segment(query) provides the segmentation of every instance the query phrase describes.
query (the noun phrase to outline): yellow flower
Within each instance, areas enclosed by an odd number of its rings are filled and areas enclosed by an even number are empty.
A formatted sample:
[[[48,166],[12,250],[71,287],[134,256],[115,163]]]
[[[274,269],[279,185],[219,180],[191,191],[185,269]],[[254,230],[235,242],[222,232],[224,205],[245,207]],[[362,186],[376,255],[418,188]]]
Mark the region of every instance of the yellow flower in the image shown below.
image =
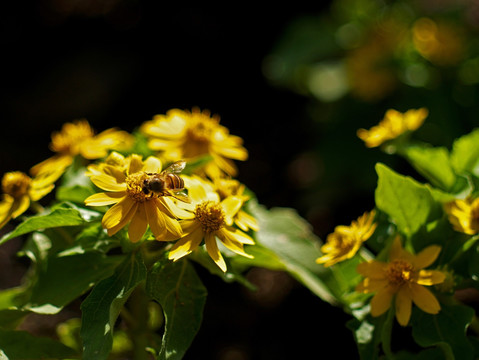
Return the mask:
[[[237,179],[217,178],[214,181],[215,190],[219,195],[221,200],[225,199],[230,196],[234,196],[239,198],[243,201],[240,208],[234,217],[234,222],[241,230],[245,231],[249,231],[250,229],[254,231],[258,231],[259,227],[257,222],[255,218],[243,210],[244,203],[250,199],[250,196],[244,194],[245,189],[245,185],[236,180]]]
[[[47,194],[53,190],[56,177],[39,176],[31,178],[23,172],[15,171],[6,173],[2,179],[3,200],[0,203],[0,228],[4,226],[10,219],[15,218],[22,214],[29,208],[32,201],[37,201],[44,197]]]
[[[161,156],[170,161],[174,159],[183,159],[187,161],[200,157],[208,155],[212,157],[212,161],[208,162],[204,169],[205,173],[212,178],[218,177],[225,173],[232,176],[236,175],[237,169],[232,159],[237,160],[246,160],[248,156],[247,150],[242,145],[243,141],[240,137],[231,135],[226,127],[219,125],[219,116],[210,116],[209,111],[201,111],[194,107],[191,112],[175,109],[169,110],[166,115],[155,115],[152,120],[146,122],[141,126],[141,130],[149,139],[148,145],[152,150],[161,151]]]
[[[473,235],[479,233],[479,198],[471,199],[473,198],[467,198],[463,200],[459,199],[445,204],[445,210],[448,216],[448,218],[454,229],[458,231],[466,234]]]
[[[324,255],[315,261],[319,264],[324,264],[325,268],[331,266],[337,263],[353,257],[360,248],[363,242],[370,238],[378,224],[374,222],[375,212],[374,210],[370,212],[366,212],[355,221],[352,221],[350,226],[341,225],[336,227],[333,233],[329,234],[324,245],[322,245],[321,250]]]
[[[31,174],[49,173],[54,175],[58,178],[63,174],[67,167],[71,165],[75,156],[80,155],[84,158],[89,160],[102,158],[107,156],[109,150],[126,150],[132,145],[133,139],[131,135],[126,132],[113,129],[106,130],[96,135],[86,120],[79,120],[75,122],[64,124],[61,131],[52,134],[52,141],[50,145],[51,150],[58,154],[32,167]]]
[[[385,142],[394,139],[407,132],[417,130],[423,123],[428,114],[428,110],[424,107],[419,109],[410,109],[404,113],[391,109],[387,111],[382,121],[377,125],[368,130],[364,129],[359,129],[357,132],[357,136],[364,141],[367,147],[375,147],[379,146]]]
[[[443,22],[436,22],[429,18],[420,18],[413,24],[413,42],[416,49],[422,56],[433,63],[441,66],[454,65],[458,63],[464,58],[465,52],[464,30],[460,28],[455,24]]]
[[[115,204],[103,215],[102,224],[111,237],[129,223],[128,234],[131,241],[136,242],[140,240],[149,226],[156,240],[169,241],[180,238],[182,234],[181,227],[177,219],[181,214],[181,209],[177,208],[174,200],[167,196],[159,196],[151,193],[147,195],[143,190],[144,180],[148,178],[148,174],[161,172],[162,168],[161,161],[154,157],[148,157],[144,162],[140,155],[134,154],[122,159],[120,154],[114,155],[118,162],[108,163],[100,167],[90,166],[88,174],[92,182],[97,186],[106,191],[92,195],[85,200],[86,205],[93,206],[102,206]]]
[[[209,255],[222,271],[226,272],[227,268],[225,261],[218,247],[217,239],[228,249],[237,254],[250,258],[253,257],[244,251],[244,245],[254,245],[253,239],[240,230],[233,227],[233,219],[235,215],[242,203],[240,198],[233,196],[229,196],[222,200],[214,190],[212,185],[198,178],[184,178],[187,184],[188,194],[193,203],[184,205],[190,213],[189,218],[181,221],[183,232],[183,237],[177,241],[170,251],[169,258],[175,261],[189,254],[199,247],[203,240],[207,251]]]
[[[371,261],[358,264],[357,272],[366,278],[356,287],[356,291],[363,293],[376,293],[371,300],[371,315],[376,317],[385,313],[390,307],[394,298],[396,318],[401,326],[407,326],[411,315],[412,302],[423,311],[430,314],[437,314],[440,310],[440,305],[434,294],[425,287],[442,283],[445,279],[443,272],[436,270],[423,270],[435,261],[441,250],[441,246],[431,245],[414,255],[403,249],[398,235],[392,244],[389,256],[389,262]]]

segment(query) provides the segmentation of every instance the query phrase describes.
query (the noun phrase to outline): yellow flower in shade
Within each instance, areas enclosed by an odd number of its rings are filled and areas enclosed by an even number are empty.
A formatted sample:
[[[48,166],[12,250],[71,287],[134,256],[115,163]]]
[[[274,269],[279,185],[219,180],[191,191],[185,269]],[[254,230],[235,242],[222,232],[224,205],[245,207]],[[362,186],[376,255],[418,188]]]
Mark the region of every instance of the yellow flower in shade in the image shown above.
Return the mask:
[[[479,233],[479,198],[467,198],[463,200],[459,199],[445,204],[445,210],[448,216],[450,222],[455,230],[466,234],[473,235]]]
[[[214,181],[215,190],[219,195],[221,200],[225,199],[230,196],[234,196],[239,198],[243,201],[241,207],[238,211],[234,217],[234,222],[241,230],[245,231],[249,231],[250,229],[254,231],[258,231],[259,229],[258,223],[254,217],[243,210],[244,203],[250,199],[250,196],[244,194],[245,190],[245,185],[241,183],[236,179],[224,178],[216,178]]]
[[[149,139],[148,144],[152,150],[161,152],[160,156],[168,161],[175,159],[182,159],[189,161],[207,155],[211,156],[213,160],[206,164],[204,170],[205,174],[212,178],[218,177],[225,173],[232,176],[236,175],[237,169],[232,160],[246,160],[248,156],[247,150],[242,145],[243,141],[240,137],[231,135],[226,127],[219,124],[219,116],[210,116],[210,111],[201,111],[194,107],[191,112],[175,109],[170,110],[164,115],[155,115],[152,120],[146,122],[141,126],[141,130]]]
[[[321,250],[324,255],[320,257],[315,261],[319,264],[324,264],[325,268],[331,266],[337,263],[353,257],[357,252],[365,241],[371,237],[377,227],[377,223],[374,222],[375,212],[374,210],[370,212],[366,212],[355,221],[352,221],[351,226],[346,226],[342,225],[335,227],[335,231],[327,236],[326,243],[322,245]]]
[[[3,200],[0,203],[0,228],[4,226],[10,219],[17,217],[26,211],[30,206],[32,201],[38,201],[53,190],[56,178],[52,177],[42,176],[31,178],[23,172],[15,171],[6,173],[2,179]]]
[[[32,167],[31,172],[33,175],[42,173],[55,174],[58,178],[63,174],[67,167],[71,165],[75,157],[79,155],[86,159],[90,160],[103,158],[108,155],[109,150],[127,150],[133,143],[133,137],[126,132],[113,129],[106,130],[96,135],[94,131],[86,120],[78,120],[78,121],[64,124],[60,132],[56,132],[52,134],[52,141],[49,148],[57,154],[52,157]]]
[[[376,293],[371,300],[371,315],[376,317],[385,313],[390,307],[394,299],[396,319],[401,326],[406,326],[411,318],[412,302],[423,311],[430,314],[437,314],[440,310],[440,305],[434,294],[425,287],[442,283],[445,279],[444,273],[437,270],[424,270],[435,261],[441,251],[441,247],[437,245],[431,245],[414,255],[403,249],[398,235],[392,243],[389,256],[389,262],[371,261],[358,264],[357,272],[366,278],[356,287],[356,291],[363,293]]]
[[[234,196],[230,196],[222,200],[214,190],[213,186],[209,183],[196,177],[191,178],[185,178],[185,183],[188,189],[188,195],[191,199],[193,203],[184,205],[190,213],[189,218],[180,221],[183,231],[183,237],[177,241],[170,251],[168,258],[175,261],[189,254],[199,247],[204,242],[207,251],[209,255],[222,271],[226,272],[227,266],[218,246],[217,240],[219,240],[226,248],[239,255],[251,258],[253,257],[244,251],[244,245],[254,245],[253,239],[245,233],[233,226],[233,218],[242,204],[242,200]]]
[[[143,191],[144,181],[153,173],[160,173],[162,169],[161,161],[154,157],[148,157],[144,162],[140,155],[134,154],[122,159],[122,155],[116,153],[115,158],[118,162],[106,163],[100,167],[90,166],[87,174],[95,185],[106,191],[92,195],[85,200],[87,206],[97,206],[114,205],[103,215],[102,224],[111,237],[129,223],[128,232],[130,241],[135,242],[139,241],[145,233],[148,226],[157,240],[168,241],[180,238],[182,234],[181,227],[177,219],[183,212],[177,207],[175,201],[168,196],[159,196],[153,193],[147,194]]]
[[[437,65],[443,66],[454,65],[460,62],[465,57],[465,38],[464,29],[461,29],[457,24],[447,23],[443,21],[439,22],[433,20],[429,18],[420,18],[413,24],[413,43],[417,51],[426,59]]]
[[[411,109],[403,113],[393,109],[387,111],[382,121],[380,121],[378,125],[374,126],[368,130],[364,129],[359,129],[357,132],[357,136],[364,141],[366,146],[371,148],[379,146],[387,141],[394,139],[407,132],[417,130],[423,123],[428,114],[428,110],[424,107],[419,109]]]

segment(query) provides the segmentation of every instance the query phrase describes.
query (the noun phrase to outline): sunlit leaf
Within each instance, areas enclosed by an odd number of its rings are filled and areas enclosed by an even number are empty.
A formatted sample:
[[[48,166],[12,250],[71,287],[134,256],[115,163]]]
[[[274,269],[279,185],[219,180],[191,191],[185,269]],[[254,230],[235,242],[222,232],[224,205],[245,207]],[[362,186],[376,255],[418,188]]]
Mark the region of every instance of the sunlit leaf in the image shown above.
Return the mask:
[[[454,142],[451,152],[451,164],[457,173],[470,172],[479,175],[479,128],[470,133],[459,138]]]
[[[434,199],[429,188],[422,184],[407,176],[400,175],[381,163],[376,165],[376,169],[378,176],[378,184],[375,193],[376,207],[389,215],[391,219],[402,233],[408,236],[413,235],[422,226],[427,222],[440,214],[440,206]]]
[[[72,226],[81,225],[96,218],[100,218],[100,214],[94,211],[80,208],[68,203],[62,203],[51,208],[49,212],[45,214],[28,217],[11,232],[3,236],[0,240],[0,244],[19,236],[28,233],[38,230],[43,229],[67,226]]]
[[[161,347],[156,359],[167,360],[181,359],[189,347],[201,325],[203,314],[203,310],[207,295],[207,291],[195,271],[193,267],[187,260],[183,260],[176,262],[166,261],[157,262],[147,277],[146,290],[149,295],[160,304],[163,309],[165,320],[165,326]]]
[[[81,337],[83,342],[83,359],[107,359],[112,347],[114,326],[122,307],[135,287],[146,279],[146,269],[142,259],[139,254],[132,254],[117,268],[112,276],[105,279],[98,283],[81,305],[82,315]]]

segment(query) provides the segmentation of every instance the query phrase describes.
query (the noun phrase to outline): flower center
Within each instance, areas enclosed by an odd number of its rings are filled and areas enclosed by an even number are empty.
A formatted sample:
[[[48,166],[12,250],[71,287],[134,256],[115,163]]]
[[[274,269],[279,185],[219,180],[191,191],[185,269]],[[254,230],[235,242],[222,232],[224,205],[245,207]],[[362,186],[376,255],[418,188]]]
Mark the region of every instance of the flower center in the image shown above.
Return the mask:
[[[212,232],[216,231],[220,229],[224,226],[225,220],[225,215],[221,205],[215,202],[211,201],[204,201],[196,206],[195,211],[195,217],[201,224],[204,232]]]
[[[388,279],[390,283],[399,285],[404,283],[410,281],[413,275],[414,268],[412,264],[407,261],[403,260],[393,260],[388,266],[386,273]]]
[[[132,174],[128,176],[125,180],[127,187],[126,191],[128,196],[132,199],[137,202],[143,202],[149,198],[143,189],[144,185],[144,180],[149,176],[143,172],[138,172]]]
[[[16,171],[14,172],[9,172],[5,174],[2,180],[2,189],[4,193],[9,195],[16,199],[26,195],[29,189],[31,181],[31,178],[22,172]]]

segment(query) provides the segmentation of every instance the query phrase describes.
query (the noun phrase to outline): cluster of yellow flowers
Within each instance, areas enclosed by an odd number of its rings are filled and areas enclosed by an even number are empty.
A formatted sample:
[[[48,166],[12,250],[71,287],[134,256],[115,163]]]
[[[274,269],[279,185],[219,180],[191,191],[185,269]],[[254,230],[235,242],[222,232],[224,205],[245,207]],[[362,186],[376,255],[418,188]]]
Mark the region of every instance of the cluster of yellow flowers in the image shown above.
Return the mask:
[[[141,125],[140,131],[148,140],[148,146],[156,154],[143,159],[142,155],[131,153],[135,137],[124,131],[110,129],[96,135],[86,120],[65,124],[61,131],[52,135],[51,149],[57,154],[31,168],[32,178],[20,172],[6,173],[2,181],[3,199],[0,203],[0,226],[4,226],[9,220],[19,216],[54,188],[54,183],[59,179],[78,156],[88,160],[102,159],[103,161],[89,164],[86,173],[93,183],[103,191],[90,196],[84,201],[87,206],[111,206],[103,216],[102,225],[111,237],[128,224],[128,238],[133,242],[140,242],[149,227],[155,239],[161,241],[178,241],[170,248],[169,259],[177,260],[192,252],[204,241],[207,252],[223,272],[228,269],[217,243],[217,238],[228,249],[237,254],[250,257],[244,250],[244,244],[252,245],[255,241],[246,233],[250,230],[258,230],[257,221],[242,208],[249,197],[245,192],[245,186],[233,178],[238,173],[233,160],[246,160],[248,155],[241,138],[230,134],[227,128],[219,124],[219,117],[211,116],[209,112],[194,108],[191,112],[177,109],[170,110],[164,115],[157,115]],[[187,175],[178,175],[188,163],[208,156],[209,161],[194,173]],[[152,182],[156,182],[156,187],[148,186]]]
[[[400,325],[404,326],[408,324],[411,314],[412,302],[426,313],[437,314],[441,308],[439,303],[434,294],[424,286],[439,285],[446,281],[447,273],[440,270],[429,270],[425,269],[435,261],[439,255],[441,247],[437,245],[430,245],[417,254],[413,254],[403,248],[400,235],[396,235],[389,251],[389,261],[372,260],[364,256],[365,260],[358,265],[357,272],[364,277],[355,290],[361,293],[375,293],[371,301],[371,316],[379,316],[385,313],[394,301],[396,312],[396,317]],[[364,242],[374,234],[377,226],[375,219],[376,214],[374,210],[364,214],[348,226],[337,226],[333,233],[329,234],[325,243],[321,248],[323,254],[316,262],[328,267],[355,256],[361,248]],[[375,147],[387,144],[401,136],[406,136],[421,126],[428,113],[426,108],[408,110],[404,113],[391,109],[387,111],[383,120],[369,130],[363,129],[358,130],[357,136],[364,141],[367,147]],[[444,204],[445,212],[454,230],[471,235],[479,234],[479,198],[458,199]]]

